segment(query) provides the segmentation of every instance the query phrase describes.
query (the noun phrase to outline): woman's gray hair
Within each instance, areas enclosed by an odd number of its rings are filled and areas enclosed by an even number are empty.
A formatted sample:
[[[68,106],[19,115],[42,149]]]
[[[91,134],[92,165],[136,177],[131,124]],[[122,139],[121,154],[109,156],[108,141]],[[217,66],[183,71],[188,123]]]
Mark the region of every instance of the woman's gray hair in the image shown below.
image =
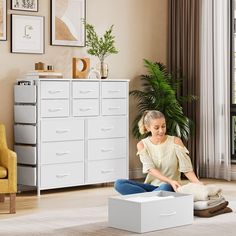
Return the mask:
[[[139,122],[138,123],[139,131],[141,135],[142,133],[142,135],[146,133],[148,133],[148,131],[146,127],[148,127],[150,124],[151,120],[160,118],[164,118],[165,120],[165,117],[163,113],[159,111],[155,110],[148,110],[144,112]]]

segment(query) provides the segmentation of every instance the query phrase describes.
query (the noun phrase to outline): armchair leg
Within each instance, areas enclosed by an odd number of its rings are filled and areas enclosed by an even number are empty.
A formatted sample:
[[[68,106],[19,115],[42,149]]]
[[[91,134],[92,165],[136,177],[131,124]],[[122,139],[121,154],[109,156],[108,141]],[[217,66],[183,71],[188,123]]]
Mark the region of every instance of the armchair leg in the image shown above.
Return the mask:
[[[11,214],[16,213],[16,193],[10,193],[10,212]]]
[[[4,202],[5,198],[5,195],[4,194],[0,194],[0,202]]]

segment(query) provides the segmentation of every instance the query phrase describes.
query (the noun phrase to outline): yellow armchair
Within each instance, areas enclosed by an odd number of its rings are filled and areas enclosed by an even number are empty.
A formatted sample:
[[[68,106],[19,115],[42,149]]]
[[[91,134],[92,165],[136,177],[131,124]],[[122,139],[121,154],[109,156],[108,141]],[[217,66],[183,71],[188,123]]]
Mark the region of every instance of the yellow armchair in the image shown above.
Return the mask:
[[[3,124],[0,124],[0,201],[4,202],[5,194],[9,194],[10,198],[10,213],[15,213],[16,211],[15,203],[17,188],[17,166],[16,153],[8,149],[7,145],[6,140],[5,128]]]

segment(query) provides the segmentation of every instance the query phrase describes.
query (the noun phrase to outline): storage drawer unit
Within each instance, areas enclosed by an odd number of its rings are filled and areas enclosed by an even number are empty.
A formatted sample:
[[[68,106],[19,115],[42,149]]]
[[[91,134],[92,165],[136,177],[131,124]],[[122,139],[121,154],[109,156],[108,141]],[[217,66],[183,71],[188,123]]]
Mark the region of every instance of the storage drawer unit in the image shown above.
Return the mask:
[[[17,154],[17,163],[21,164],[32,165],[36,165],[37,163],[37,157],[36,148],[35,146],[23,145],[14,145],[14,149]]]
[[[38,88],[34,85],[29,85],[25,86],[21,85],[15,85],[14,88],[14,99],[15,103],[26,103],[24,104],[36,103],[36,88]]]
[[[41,81],[40,85],[41,89],[41,99],[64,99],[69,98],[69,81],[65,81],[61,82],[57,81]]]
[[[28,166],[26,166],[18,165],[17,170],[17,180],[18,184],[32,186],[36,186],[37,182],[37,171],[36,167]]]
[[[14,105],[14,113],[15,123],[24,123],[35,124],[37,121],[36,115],[37,117],[36,110],[37,110],[36,105]]]
[[[14,126],[14,131],[15,143],[33,144],[36,144],[36,126],[32,125],[23,125],[17,124],[15,125]]]
[[[14,89],[15,99],[14,111],[15,123],[14,129],[15,139],[15,150],[18,155],[18,185],[35,186],[39,195],[41,190],[107,182],[112,182],[119,178],[128,178],[128,84],[128,80],[88,80],[82,79],[78,80],[66,79],[34,79],[32,85],[15,85]]]
[[[155,192],[149,192],[145,193],[128,195],[124,196],[110,197],[108,204],[108,225],[115,228],[127,230],[139,233],[143,233],[151,231],[184,225],[191,224],[193,223],[193,195],[181,194],[172,192],[160,191]]]
[[[45,165],[42,166],[41,171],[41,188],[43,189],[56,188],[60,187],[80,185],[83,184],[84,178],[84,167],[83,163],[67,163],[65,164]]]

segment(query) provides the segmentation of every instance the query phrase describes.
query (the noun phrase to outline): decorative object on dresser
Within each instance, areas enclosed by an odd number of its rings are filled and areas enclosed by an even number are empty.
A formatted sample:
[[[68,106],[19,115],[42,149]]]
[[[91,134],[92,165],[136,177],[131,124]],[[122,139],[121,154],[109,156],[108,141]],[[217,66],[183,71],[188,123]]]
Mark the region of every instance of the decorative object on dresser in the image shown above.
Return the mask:
[[[70,79],[39,79],[33,79],[33,85],[15,85],[14,90],[15,101],[14,110],[15,123],[14,128],[15,150],[18,155],[18,183],[20,188],[23,185],[36,187],[39,195],[41,190],[98,183],[112,182],[119,178],[128,178],[128,90],[128,80],[92,80],[82,79],[78,80]]]
[[[118,52],[114,45],[115,41],[114,40],[115,37],[112,34],[113,29],[113,25],[107,30],[103,36],[99,38],[98,34],[96,33],[93,25],[86,23],[85,22],[86,34],[87,38],[86,39],[86,46],[89,47],[87,51],[90,55],[93,55],[98,57],[100,61],[100,62],[97,69],[99,70],[101,75],[101,79],[106,79],[108,76],[108,65],[104,62],[105,58],[111,54],[117,54]]]
[[[72,58],[72,77],[75,78],[87,78],[90,68],[90,59],[88,58]]]
[[[35,70],[44,70],[45,68],[45,64],[42,62],[37,62],[39,63],[35,63]]]
[[[44,54],[44,17],[42,16],[21,15],[17,15],[11,14],[11,34],[12,32],[11,41],[11,52],[16,53]]]
[[[88,79],[101,79],[101,76],[100,71],[99,71],[96,69],[92,67],[89,72],[88,77]]]
[[[51,0],[51,45],[74,46],[85,46],[85,27],[83,23],[85,16],[85,0]]]
[[[11,9],[13,10],[17,10],[28,11],[37,12],[38,10],[38,0],[30,0],[24,1],[26,0],[11,0]]]
[[[7,15],[6,11],[7,7],[7,1],[5,0],[0,0],[0,40],[6,40],[7,38],[7,23],[6,25],[7,19]]]

